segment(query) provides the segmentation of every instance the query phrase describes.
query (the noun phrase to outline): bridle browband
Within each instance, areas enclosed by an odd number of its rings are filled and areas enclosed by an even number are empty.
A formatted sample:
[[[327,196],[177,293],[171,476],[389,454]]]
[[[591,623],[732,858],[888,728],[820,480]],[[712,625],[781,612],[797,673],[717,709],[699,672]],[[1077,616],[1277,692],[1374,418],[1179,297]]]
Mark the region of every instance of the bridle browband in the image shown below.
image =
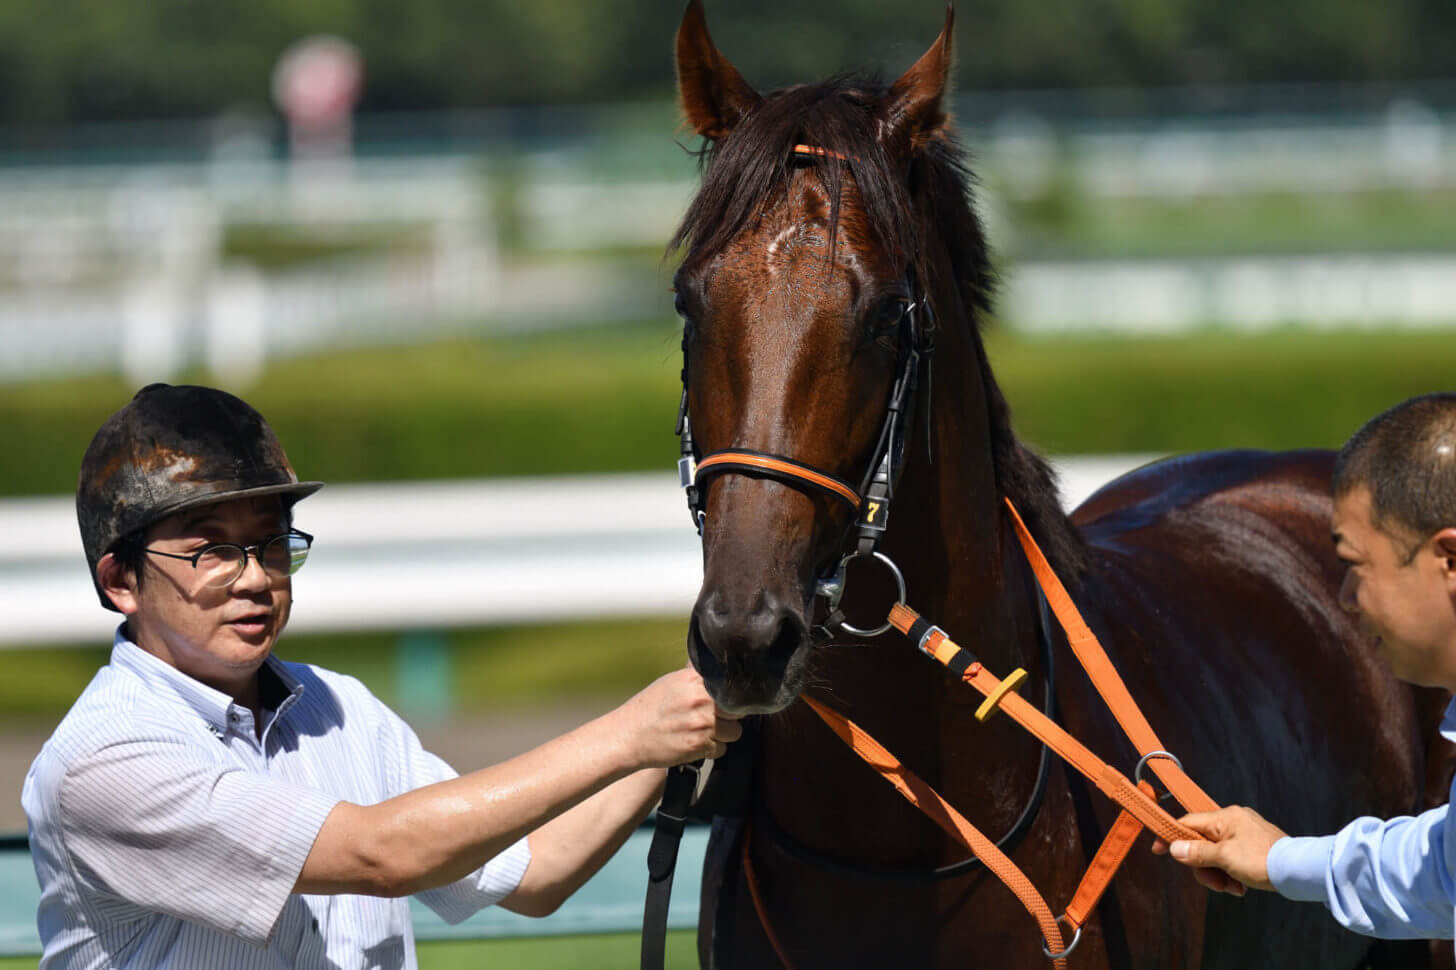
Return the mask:
[[[904,470],[906,444],[924,368],[927,402],[925,406],[927,454],[930,447],[929,395],[931,358],[934,350],[933,318],[929,302],[917,286],[913,263],[907,273],[911,298],[899,320],[896,376],[871,460],[858,488],[832,474],[790,457],[740,448],[723,449],[698,458],[688,410],[687,333],[683,341],[682,391],[676,429],[680,441],[679,476],[695,528],[702,533],[706,504],[706,482],[714,476],[733,473],[773,479],[804,492],[828,495],[848,505],[854,517],[839,548],[848,550],[816,585],[816,594],[827,599],[830,613],[820,637],[842,631],[858,635],[874,635],[889,628],[888,624],[875,631],[861,631],[847,624],[838,609],[846,563],[855,557],[876,555],[887,526],[895,488]],[[795,157],[845,157],[818,147],[797,144],[793,150]],[[897,568],[881,555],[893,571],[903,587]]]

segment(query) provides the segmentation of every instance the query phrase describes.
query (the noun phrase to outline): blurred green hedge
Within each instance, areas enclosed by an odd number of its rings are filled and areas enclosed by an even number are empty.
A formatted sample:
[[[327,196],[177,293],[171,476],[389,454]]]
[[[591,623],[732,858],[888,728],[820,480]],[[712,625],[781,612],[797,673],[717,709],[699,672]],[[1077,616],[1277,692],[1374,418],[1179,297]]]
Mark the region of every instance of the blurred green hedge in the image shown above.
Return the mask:
[[[385,480],[668,469],[677,457],[673,426],[679,390],[678,334],[674,324],[655,322],[632,326],[356,351],[274,363],[254,387],[232,388],[257,406],[275,426],[301,476],[332,481]],[[1316,333],[1288,330],[1255,335],[1215,331],[1173,337],[1028,337],[997,328],[987,338],[992,361],[1023,437],[1048,453],[1174,452],[1223,447],[1337,447],[1364,419],[1410,395],[1454,386],[1456,344],[1447,332],[1372,331]],[[98,425],[135,390],[116,378],[91,378],[0,386],[0,420],[7,446],[0,450],[0,495],[71,493],[80,457]],[[954,380],[942,367],[935,379]]]

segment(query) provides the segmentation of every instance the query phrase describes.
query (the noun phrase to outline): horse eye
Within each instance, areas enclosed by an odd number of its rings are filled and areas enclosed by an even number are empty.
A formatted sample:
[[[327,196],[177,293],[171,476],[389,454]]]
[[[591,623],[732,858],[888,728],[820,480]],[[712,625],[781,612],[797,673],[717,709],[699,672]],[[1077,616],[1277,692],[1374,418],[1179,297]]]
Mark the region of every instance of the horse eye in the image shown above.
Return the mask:
[[[694,315],[693,310],[687,298],[686,299],[682,290],[674,290],[674,309],[679,318],[683,321],[685,327],[691,328],[693,323]]]
[[[904,318],[908,305],[908,301],[896,298],[883,303],[876,309],[872,322],[872,331],[875,336],[887,335],[895,332]]]

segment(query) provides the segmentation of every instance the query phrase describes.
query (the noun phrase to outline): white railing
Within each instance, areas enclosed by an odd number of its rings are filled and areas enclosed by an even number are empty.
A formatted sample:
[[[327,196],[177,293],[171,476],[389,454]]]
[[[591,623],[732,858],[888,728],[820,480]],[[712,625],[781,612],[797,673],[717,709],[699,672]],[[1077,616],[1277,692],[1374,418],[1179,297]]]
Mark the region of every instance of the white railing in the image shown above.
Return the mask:
[[[686,616],[702,581],[700,547],[673,472],[605,476],[329,486],[297,508],[297,525],[319,536],[308,566],[293,583],[296,603],[290,629],[304,632],[424,629],[613,616]],[[118,618],[98,604],[87,575],[71,499],[56,497],[0,501],[0,648],[73,643],[105,643]],[[1074,457],[1057,462],[1069,508],[1108,480],[1147,460],[1147,456]]]

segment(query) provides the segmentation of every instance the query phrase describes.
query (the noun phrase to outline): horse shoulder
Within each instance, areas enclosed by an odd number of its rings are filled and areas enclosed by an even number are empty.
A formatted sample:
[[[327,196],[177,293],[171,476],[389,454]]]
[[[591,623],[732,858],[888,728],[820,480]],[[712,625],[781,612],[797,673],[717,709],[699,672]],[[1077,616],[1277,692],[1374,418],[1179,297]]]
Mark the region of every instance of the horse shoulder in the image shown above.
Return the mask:
[[[1243,789],[1231,764],[1220,796],[1239,802],[1261,798],[1305,831],[1332,830],[1353,814],[1397,814],[1419,802],[1425,756],[1434,754],[1434,737],[1422,736],[1428,703],[1395,679],[1337,598],[1343,572],[1330,537],[1332,452],[1225,451],[1193,455],[1154,463],[1127,474],[1096,491],[1071,517],[1089,543],[1100,625],[1130,671],[1148,669],[1140,689],[1150,700],[1163,692],[1169,719],[1181,708],[1183,717],[1224,734],[1223,742],[1266,753],[1274,765],[1303,765],[1321,780],[1303,783],[1331,789],[1320,798],[1294,799],[1300,783],[1287,780]],[[1358,779],[1348,778],[1352,764],[1361,766]],[[1206,765],[1210,777],[1225,773]],[[1304,816],[1317,804],[1324,811]]]

